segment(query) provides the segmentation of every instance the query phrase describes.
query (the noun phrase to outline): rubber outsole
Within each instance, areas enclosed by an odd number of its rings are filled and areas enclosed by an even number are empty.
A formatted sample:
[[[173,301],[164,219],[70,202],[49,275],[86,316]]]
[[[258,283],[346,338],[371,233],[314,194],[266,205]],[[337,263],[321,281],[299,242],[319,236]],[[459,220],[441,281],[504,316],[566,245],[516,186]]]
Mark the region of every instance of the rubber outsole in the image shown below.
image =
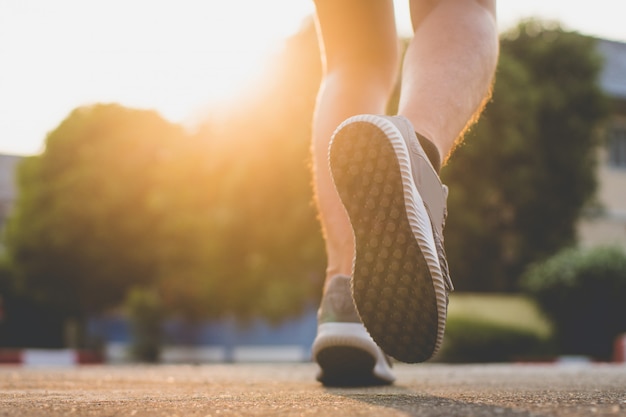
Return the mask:
[[[388,385],[392,382],[377,377],[373,372],[377,359],[367,352],[356,347],[346,346],[331,346],[319,351],[315,359],[322,370],[317,379],[326,386],[347,387]]]
[[[337,190],[350,218],[354,232],[356,250],[353,268],[352,290],[357,309],[363,323],[374,340],[385,353],[400,361],[411,363],[426,361],[435,353],[441,343],[445,321],[445,306],[443,321],[440,317],[441,308],[431,271],[436,253],[433,246],[423,243],[429,233],[432,241],[432,230],[428,219],[418,218],[420,225],[416,226],[415,216],[427,217],[421,198],[407,177],[411,175],[410,168],[400,166],[397,150],[390,141],[389,133],[364,119],[353,119],[339,127],[332,140],[329,157],[331,170]],[[439,292],[443,293],[443,281],[440,277]],[[408,204],[414,218],[410,219],[407,213]],[[415,206],[425,212],[415,215]],[[396,139],[395,147],[403,138]],[[408,150],[403,160],[408,160]]]
[[[356,387],[361,386],[388,385],[394,382],[395,378],[391,370],[391,365],[380,349],[374,342],[361,323],[332,322],[319,324],[318,333],[312,347],[313,358],[321,368],[317,376],[318,380],[327,386],[349,386]]]

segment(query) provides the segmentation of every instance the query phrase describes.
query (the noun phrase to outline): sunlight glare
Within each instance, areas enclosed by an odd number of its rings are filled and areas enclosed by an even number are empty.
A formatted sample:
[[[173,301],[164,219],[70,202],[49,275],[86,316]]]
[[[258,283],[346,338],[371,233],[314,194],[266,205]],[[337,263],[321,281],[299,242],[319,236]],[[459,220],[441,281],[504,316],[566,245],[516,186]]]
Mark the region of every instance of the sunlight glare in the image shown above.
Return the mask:
[[[261,69],[267,59],[281,47],[281,41],[298,30],[304,17],[313,12],[312,2],[305,0],[268,0],[261,2],[254,0],[111,0],[105,1],[61,0],[46,2],[34,0],[3,0],[0,4],[0,53],[3,63],[0,72],[0,88],[12,101],[0,101],[0,114],[15,114],[20,116],[0,120],[1,129],[15,132],[14,137],[1,139],[20,142],[14,148],[24,145],[25,153],[34,153],[32,143],[40,143],[44,132],[51,130],[76,107],[99,102],[116,102],[129,107],[155,109],[173,122],[183,121],[199,109],[211,103],[217,104],[238,93]]]
[[[154,109],[173,122],[185,122],[207,108],[216,108],[234,98],[243,96],[275,52],[281,47],[281,41],[298,30],[306,17],[314,13],[314,0],[83,0],[0,0],[0,152],[31,154],[40,151],[46,132],[54,128],[76,107],[93,103],[116,102],[129,107]],[[592,5],[586,2],[529,0],[522,2],[498,2],[499,30],[511,28],[520,18],[535,15],[564,22],[564,28],[626,42],[626,31],[621,14],[614,12],[616,0],[598,0]],[[395,1],[399,33],[405,37],[411,34],[408,0]]]

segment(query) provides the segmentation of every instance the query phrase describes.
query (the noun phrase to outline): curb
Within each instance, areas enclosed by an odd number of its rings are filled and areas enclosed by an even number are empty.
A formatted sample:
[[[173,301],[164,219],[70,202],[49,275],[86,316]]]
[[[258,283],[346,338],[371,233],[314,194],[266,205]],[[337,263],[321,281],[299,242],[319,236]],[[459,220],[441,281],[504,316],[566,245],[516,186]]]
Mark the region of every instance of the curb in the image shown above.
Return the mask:
[[[100,352],[89,350],[63,349],[6,349],[0,351],[0,365],[53,366],[67,366],[87,364],[100,364],[104,363],[104,357]]]

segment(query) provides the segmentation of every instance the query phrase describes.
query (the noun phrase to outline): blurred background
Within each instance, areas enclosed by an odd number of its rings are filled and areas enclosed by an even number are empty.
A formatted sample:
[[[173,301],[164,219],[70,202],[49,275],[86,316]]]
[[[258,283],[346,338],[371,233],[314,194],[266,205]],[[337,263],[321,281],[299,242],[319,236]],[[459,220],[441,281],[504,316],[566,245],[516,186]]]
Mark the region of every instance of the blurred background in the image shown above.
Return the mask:
[[[309,150],[312,114],[321,71],[311,0],[152,1],[0,0],[0,363],[63,361],[70,363],[272,361],[309,361],[325,267],[324,248],[312,198]],[[472,362],[581,360],[623,361],[626,354],[626,117],[626,34],[619,1],[599,0],[592,4],[561,1],[499,2],[501,49],[493,100],[441,174],[450,191],[445,239],[456,293],[452,294],[446,340],[436,362]],[[407,1],[397,1],[398,39],[404,46],[411,35]],[[394,113],[398,92],[389,101],[389,113]]]

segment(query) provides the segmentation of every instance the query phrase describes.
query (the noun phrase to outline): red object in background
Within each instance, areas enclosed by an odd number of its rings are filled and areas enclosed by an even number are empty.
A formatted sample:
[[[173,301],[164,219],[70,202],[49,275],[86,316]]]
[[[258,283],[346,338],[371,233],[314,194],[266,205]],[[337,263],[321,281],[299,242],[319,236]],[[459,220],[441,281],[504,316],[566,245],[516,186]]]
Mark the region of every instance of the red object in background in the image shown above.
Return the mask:
[[[614,345],[614,362],[622,363],[626,362],[626,334],[620,334],[616,339]]]
[[[103,353],[99,351],[85,350],[61,349],[0,349],[0,365],[68,365],[77,365],[100,364],[104,363],[105,359]]]
[[[16,350],[4,350],[0,349],[0,364],[18,364],[22,362],[22,355],[20,351]]]

